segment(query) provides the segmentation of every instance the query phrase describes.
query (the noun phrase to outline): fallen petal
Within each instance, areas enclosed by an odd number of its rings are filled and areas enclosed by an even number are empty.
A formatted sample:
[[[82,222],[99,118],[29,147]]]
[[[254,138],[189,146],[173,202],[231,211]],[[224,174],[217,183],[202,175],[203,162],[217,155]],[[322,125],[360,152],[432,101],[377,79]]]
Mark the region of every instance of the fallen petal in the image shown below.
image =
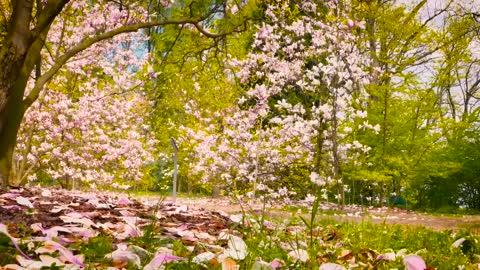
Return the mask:
[[[192,262],[197,263],[203,263],[208,262],[216,257],[216,255],[214,253],[210,252],[205,252],[200,254],[199,254],[192,259]]]
[[[176,256],[162,253],[159,253],[155,255],[155,256],[150,262],[150,263],[145,266],[144,269],[145,270],[156,270],[161,266],[165,264],[171,262],[188,260],[185,258]]]
[[[423,259],[419,256],[414,254],[409,254],[411,255],[406,255],[403,260],[406,270],[424,270],[427,268],[425,263]]]
[[[347,269],[343,266],[338,264],[332,263],[324,263],[320,266],[319,270],[345,270]]]
[[[451,247],[453,248],[457,248],[463,244],[463,242],[467,239],[463,238],[459,238],[461,239],[456,240],[452,245]]]
[[[16,202],[20,205],[26,206],[30,208],[34,208],[34,206],[27,198],[20,196],[16,198]]]
[[[59,251],[60,254],[65,260],[74,264],[81,267],[85,267],[85,265],[83,262],[83,257],[81,256],[74,256],[72,252],[67,248],[56,242],[49,240],[50,241],[45,241],[44,246],[39,248],[35,251],[37,254],[42,253],[51,253],[55,251]]]
[[[274,269],[283,267],[285,264],[285,262],[283,260],[279,259],[274,259],[270,264],[270,266]]]
[[[228,240],[228,247],[224,252],[224,256],[232,258],[238,260],[244,260],[248,253],[248,248],[246,244],[240,237],[222,232],[219,236],[220,241],[221,240]]]
[[[132,203],[129,199],[125,197],[122,197],[118,199],[115,203],[117,205],[127,205]]]
[[[18,245],[17,240],[17,239],[11,236],[8,232],[6,224],[0,223],[0,233],[2,233],[6,235],[12,242],[12,243],[17,250],[24,258],[31,259],[31,258],[22,251]]]
[[[115,263],[113,264],[131,262],[140,268],[141,266],[141,260],[139,256],[133,252],[128,250],[117,250],[113,252],[106,255],[105,254],[105,258],[110,259]]]
[[[41,195],[44,197],[51,197],[52,195],[51,191],[46,189],[42,191]]]
[[[288,253],[288,256],[292,258],[292,259],[296,261],[299,260],[302,262],[306,262],[307,261],[309,257],[307,251],[302,249],[296,249],[298,250],[293,250]]]

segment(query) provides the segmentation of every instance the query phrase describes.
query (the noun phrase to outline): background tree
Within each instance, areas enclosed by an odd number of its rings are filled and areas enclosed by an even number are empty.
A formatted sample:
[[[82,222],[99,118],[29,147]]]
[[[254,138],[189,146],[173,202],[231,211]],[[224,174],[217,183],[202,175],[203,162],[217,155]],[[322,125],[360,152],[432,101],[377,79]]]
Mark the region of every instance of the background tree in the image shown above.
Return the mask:
[[[285,3],[269,6],[266,11],[267,20],[256,33],[252,51],[245,60],[238,63],[240,70],[237,75],[248,92],[238,102],[239,106],[217,113],[225,116],[221,133],[216,132],[215,125],[211,118],[203,116],[206,128],[202,130],[188,130],[187,136],[195,139],[195,172],[201,172],[208,179],[220,175],[229,183],[236,183],[242,187],[253,187],[253,194],[258,191],[276,195],[273,190],[281,190],[281,195],[288,195],[286,185],[304,187],[306,183],[292,183],[287,180],[299,167],[303,179],[310,177],[316,183],[332,182],[338,186],[341,194],[342,165],[350,158],[347,153],[369,151],[349,135],[353,129],[374,127],[359,120],[365,116],[364,112],[355,109],[363,100],[362,86],[368,81],[368,76],[362,71],[362,65],[366,63],[356,49],[355,38],[341,12],[336,11],[334,3],[320,4],[305,2],[298,6]],[[349,124],[353,122],[360,126]]]

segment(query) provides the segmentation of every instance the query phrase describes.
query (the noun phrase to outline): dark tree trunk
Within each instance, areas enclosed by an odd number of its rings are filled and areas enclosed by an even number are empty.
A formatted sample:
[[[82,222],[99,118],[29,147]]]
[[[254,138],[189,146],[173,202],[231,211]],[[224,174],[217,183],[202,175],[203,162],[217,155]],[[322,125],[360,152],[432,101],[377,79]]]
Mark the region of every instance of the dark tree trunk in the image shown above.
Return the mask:
[[[2,125],[2,128],[0,132],[0,180],[1,188],[4,189],[9,182],[13,154],[16,142],[18,132],[24,113],[24,108],[22,98],[19,99],[14,96],[22,93],[19,91],[15,91],[14,95],[10,96],[6,103],[5,109],[0,116],[0,121]]]
[[[62,10],[68,0],[48,0],[43,7],[39,6],[34,10],[34,0],[18,0],[12,2],[12,9],[10,18],[8,18],[8,32],[1,44],[0,51],[0,64],[1,68],[0,75],[0,188],[6,188],[9,181],[12,164],[12,159],[19,128],[26,110],[31,103],[31,99],[27,104],[24,100],[24,96],[28,80],[36,64],[40,59],[40,52],[44,45],[45,40],[51,24],[55,18]],[[32,20],[35,15],[36,23],[34,27],[31,26]]]

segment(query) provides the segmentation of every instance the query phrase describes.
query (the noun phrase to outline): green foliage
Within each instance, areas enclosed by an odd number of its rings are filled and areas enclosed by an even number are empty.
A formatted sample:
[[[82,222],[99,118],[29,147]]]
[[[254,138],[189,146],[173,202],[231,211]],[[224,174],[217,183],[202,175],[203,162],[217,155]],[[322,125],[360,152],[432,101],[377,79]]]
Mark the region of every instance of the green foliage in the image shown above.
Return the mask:
[[[114,246],[113,242],[114,238],[112,236],[105,234],[100,234],[99,236],[92,238],[86,243],[81,243],[78,245],[80,253],[85,255],[85,262],[90,263],[100,262],[104,262],[105,260],[104,256],[109,253],[110,253],[114,250]]]

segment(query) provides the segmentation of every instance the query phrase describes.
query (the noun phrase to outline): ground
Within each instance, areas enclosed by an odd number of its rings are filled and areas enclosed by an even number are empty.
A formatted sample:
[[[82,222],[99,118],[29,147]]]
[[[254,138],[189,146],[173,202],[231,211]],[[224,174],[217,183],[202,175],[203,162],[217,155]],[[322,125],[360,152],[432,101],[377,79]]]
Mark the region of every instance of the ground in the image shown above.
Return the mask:
[[[480,235],[480,216],[476,215],[431,214],[410,211],[399,208],[374,208],[355,206],[347,206],[342,208],[335,204],[331,203],[322,203],[321,207],[324,211],[319,214],[323,217],[335,219],[339,221],[351,221],[360,222],[363,220],[371,221],[375,223],[399,224],[417,226],[423,226],[430,229],[437,230],[442,230],[449,229],[453,230],[466,229],[472,229],[478,235]],[[213,198],[201,197],[189,198],[181,197],[176,199],[177,204],[206,209],[211,211],[222,212],[229,214],[241,213],[243,211],[252,212],[252,207],[247,204],[242,206],[236,201],[226,197]],[[295,212],[287,211],[280,209],[268,210],[267,215],[282,217],[286,217],[298,214]],[[160,197],[153,196],[139,196],[143,200],[150,200],[154,201]],[[253,212],[259,213],[261,210],[261,206],[253,207]],[[167,198],[168,202],[172,198]]]
[[[257,215],[265,214],[280,223],[298,216],[308,217],[311,206],[304,202],[298,202],[285,206],[263,210],[260,204],[241,204],[229,198],[192,198],[180,197],[174,202],[171,198],[159,196],[130,196],[120,193],[92,191],[80,192],[49,188],[32,187],[11,190],[0,194],[0,243],[0,269],[39,269],[54,264],[80,268],[91,266],[112,269],[126,266],[129,262],[145,269],[156,269],[166,262],[190,258],[194,260],[206,260],[212,265],[215,260],[222,263],[236,263],[227,259],[232,256],[238,261],[244,260],[247,248],[238,229],[250,227],[261,219],[250,218],[242,219],[242,212]],[[320,204],[319,218],[357,223],[364,221],[379,223],[412,225],[409,227],[422,226],[436,230],[452,230],[480,228],[480,216],[432,215],[397,209],[350,206],[341,207],[335,204],[325,202]],[[342,247],[344,239],[340,238],[337,228],[328,226],[313,229],[323,248]],[[437,250],[437,241],[426,238],[418,248],[413,243],[411,248],[420,249],[429,243],[434,244],[428,248],[436,254],[445,249],[444,244]],[[291,236],[303,231],[305,227],[289,223],[282,231]],[[362,256],[365,246],[356,251],[342,250],[336,262],[347,263],[344,253]],[[377,257],[383,255],[369,248],[374,254],[363,259],[365,265],[374,265],[378,263]],[[441,235],[448,246],[458,237],[449,233]],[[281,248],[289,251],[288,256],[292,258],[301,249],[286,246]],[[332,258],[325,255],[310,263],[328,263]],[[236,258],[239,249],[233,246],[240,244],[245,247],[242,257]],[[98,240],[91,239],[104,239],[104,251],[98,251]],[[267,231],[272,229],[270,221],[262,221]],[[184,247],[174,253],[175,241]],[[389,242],[397,236],[385,235],[384,240]],[[456,253],[447,257],[441,258],[458,258]],[[181,257],[171,256],[181,254],[183,249],[186,253]],[[369,226],[374,229],[372,237],[377,236],[376,228]],[[429,238],[435,234],[422,234]],[[373,243],[360,243],[368,247]],[[465,262],[452,261],[452,265]],[[349,262],[351,266],[356,264],[354,260]]]

